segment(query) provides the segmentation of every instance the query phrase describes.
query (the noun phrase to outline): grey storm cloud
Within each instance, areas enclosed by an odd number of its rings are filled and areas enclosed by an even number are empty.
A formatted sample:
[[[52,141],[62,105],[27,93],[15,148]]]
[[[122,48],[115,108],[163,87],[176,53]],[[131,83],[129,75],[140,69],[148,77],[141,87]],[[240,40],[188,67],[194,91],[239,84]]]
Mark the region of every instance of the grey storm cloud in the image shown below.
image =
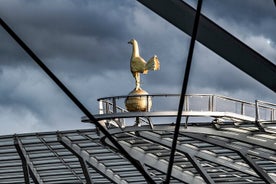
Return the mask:
[[[93,114],[98,112],[97,98],[106,96],[127,95],[134,87],[134,79],[129,71],[129,61],[131,53],[131,46],[126,43],[132,38],[137,39],[140,45],[140,54],[146,61],[154,54],[158,55],[161,65],[161,70],[142,77],[142,87],[151,93],[179,93],[181,87],[189,45],[190,37],[136,1],[120,0],[120,2],[113,0],[89,0],[84,1],[64,0],[43,1],[39,0],[1,0],[0,5],[0,15],[27,44],[88,108]],[[9,122],[8,126],[3,126],[1,134],[28,131],[37,131],[80,128],[81,127],[90,127],[79,122],[82,114],[17,44],[10,37],[4,30],[0,28],[0,122]],[[246,1],[232,0],[223,1],[215,0],[205,0],[203,6],[203,13],[217,23],[275,63],[276,59],[275,49],[276,11],[272,1],[244,0]],[[196,43],[192,68],[188,89],[190,93],[212,93],[250,100],[258,98],[269,101],[275,101],[275,94],[200,44]],[[189,2],[195,4],[194,0]]]
[[[126,22],[128,16],[119,16],[123,14],[131,15],[126,7],[115,6],[114,3],[105,3],[98,1],[87,2],[87,5],[78,5],[72,1],[42,1],[32,2],[6,1],[5,4],[2,0],[1,11],[1,15],[14,29],[29,46],[43,59],[51,61],[62,60],[66,60],[66,62],[76,62],[81,61],[89,63],[91,62],[105,65],[108,61],[107,53],[112,53],[115,59],[122,59],[116,53],[124,47],[119,44],[119,40],[125,40],[129,38],[123,38],[128,29]],[[5,52],[11,55],[16,54],[8,49],[13,50],[16,45],[6,48]],[[116,67],[116,62],[110,62],[108,66]]]
[[[130,46],[126,44],[128,40],[135,36],[143,43],[145,58],[151,56],[148,52],[159,52],[165,47],[158,47],[163,40],[163,46],[169,38],[165,38],[165,31],[170,31],[175,28],[164,21],[160,23],[160,19],[157,15],[149,16],[150,11],[145,9],[141,9],[141,5],[137,5],[137,2],[131,2],[123,1],[119,4],[114,1],[89,1],[79,4],[74,1],[35,1],[37,2],[6,1],[1,8],[1,14],[27,44],[34,50],[37,55],[51,66],[54,65],[57,69],[70,68],[75,69],[75,63],[81,63],[78,68],[87,72],[89,67],[95,72],[104,71],[110,69],[120,70],[125,65],[125,61],[129,59]],[[13,60],[18,64],[20,59],[29,60],[25,55],[10,38],[4,38],[7,47],[2,46],[4,54],[0,56],[5,64],[13,64]],[[25,65],[31,62],[20,62]],[[147,41],[152,36],[151,42]],[[150,48],[155,48],[160,50],[148,49]],[[144,27],[140,26],[144,23]]]
[[[263,21],[265,17],[266,18],[270,19],[274,17],[275,19],[275,6],[273,0],[265,0],[261,1],[257,0],[245,0],[241,1],[237,0],[223,1],[211,0],[207,0],[205,4],[206,8],[212,9],[212,12],[221,17],[238,21],[242,23],[247,22],[251,22],[259,23]]]
[[[273,0],[261,0],[263,1],[255,0],[241,0],[243,1],[236,0],[224,1],[210,0],[205,1],[205,7],[206,11],[211,10],[209,12],[209,16],[216,21],[218,19],[227,20],[231,33],[231,24],[236,24],[242,32],[238,34],[250,35],[258,36],[259,35],[264,35],[276,44],[276,34],[275,36],[276,28],[275,24],[276,20],[276,8]],[[238,36],[240,39],[239,35],[235,35]]]

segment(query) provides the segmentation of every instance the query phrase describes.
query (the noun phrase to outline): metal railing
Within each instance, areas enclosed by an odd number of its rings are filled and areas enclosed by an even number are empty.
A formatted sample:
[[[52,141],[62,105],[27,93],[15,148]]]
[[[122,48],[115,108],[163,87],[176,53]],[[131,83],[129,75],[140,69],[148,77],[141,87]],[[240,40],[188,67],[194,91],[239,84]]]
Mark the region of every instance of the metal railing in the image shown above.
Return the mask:
[[[183,110],[189,112],[195,112],[193,111],[202,112],[227,112],[234,113],[239,115],[248,116],[256,119],[256,121],[276,121],[276,104],[271,103],[257,100],[256,99],[255,103],[243,101],[238,99],[228,97],[219,95],[207,94],[192,94],[185,96],[185,102]],[[151,112],[166,111],[170,111],[177,110],[178,103],[180,95],[178,94],[155,94],[151,95],[137,95],[134,97],[147,97],[147,99],[151,98],[153,106]],[[99,103],[99,114],[114,114],[128,112],[124,107],[124,102],[127,97],[131,97],[126,95],[127,96],[120,96],[106,97],[98,99]]]

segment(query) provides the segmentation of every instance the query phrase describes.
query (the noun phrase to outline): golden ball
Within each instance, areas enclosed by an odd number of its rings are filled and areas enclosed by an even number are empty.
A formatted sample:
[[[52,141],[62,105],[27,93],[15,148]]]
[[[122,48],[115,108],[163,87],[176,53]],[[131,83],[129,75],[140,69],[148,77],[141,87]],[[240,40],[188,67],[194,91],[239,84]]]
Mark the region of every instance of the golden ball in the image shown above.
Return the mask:
[[[141,89],[135,89],[128,94],[129,97],[126,98],[125,103],[126,109],[131,112],[143,112],[150,111],[150,109],[152,106],[152,101],[150,96],[139,96],[142,95],[148,95],[148,93],[140,88]]]

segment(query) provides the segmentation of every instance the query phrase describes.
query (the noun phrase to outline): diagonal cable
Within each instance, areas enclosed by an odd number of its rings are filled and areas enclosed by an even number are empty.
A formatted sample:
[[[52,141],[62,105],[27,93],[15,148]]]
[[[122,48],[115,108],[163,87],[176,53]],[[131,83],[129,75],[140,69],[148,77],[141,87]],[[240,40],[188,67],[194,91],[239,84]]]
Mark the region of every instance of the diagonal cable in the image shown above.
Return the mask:
[[[100,130],[112,143],[118,150],[121,154],[125,156],[137,169],[144,177],[149,183],[155,183],[151,177],[149,175],[144,169],[140,162],[136,160],[127,152],[125,150],[116,140],[98,121],[88,110],[69,90],[51,71],[36,55],[16,34],[0,17],[0,23],[1,25],[9,34],[22,48],[42,69],[60,88],[74,103],[89,119],[92,122],[97,126]]]
[[[171,174],[174,161],[175,154],[176,148],[180,125],[183,108],[184,103],[185,99],[186,92],[188,84],[189,76],[192,60],[192,59],[194,48],[197,32],[200,14],[202,4],[202,0],[198,0],[197,9],[195,18],[194,23],[192,35],[190,45],[187,61],[182,87],[181,95],[179,104],[177,117],[175,127],[173,139],[171,151],[170,158],[168,165],[166,180],[164,182],[165,184],[169,184],[170,182]]]

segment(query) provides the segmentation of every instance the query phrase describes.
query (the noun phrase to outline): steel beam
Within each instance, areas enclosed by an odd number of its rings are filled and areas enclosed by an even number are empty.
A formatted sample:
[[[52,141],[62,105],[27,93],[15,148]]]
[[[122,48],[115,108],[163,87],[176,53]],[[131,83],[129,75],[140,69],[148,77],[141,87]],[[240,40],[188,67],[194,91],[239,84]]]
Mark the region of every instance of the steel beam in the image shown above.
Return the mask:
[[[19,144],[15,144],[16,149],[21,159],[23,172],[25,184],[30,184],[29,174],[29,170],[28,165],[26,159],[23,154],[19,146],[17,145]]]
[[[38,136],[38,138],[49,150],[50,151],[58,158],[65,168],[66,167],[75,177],[76,178],[81,182],[84,183],[81,178],[75,171],[75,170],[71,168],[70,164],[69,164],[63,160],[65,159],[63,158],[58,154],[56,150],[53,149],[49,143],[44,140],[44,138],[42,138],[42,137],[38,135],[37,138]]]
[[[177,142],[180,127],[181,123],[182,113],[185,102],[185,97],[188,85],[189,79],[190,71],[194,49],[198,28],[200,15],[202,4],[202,0],[198,0],[196,14],[194,20],[192,33],[189,50],[185,69],[180,99],[179,101],[178,112],[176,119],[175,128],[173,136],[170,157],[168,165],[166,178],[164,184],[169,184],[170,182],[172,169],[174,162],[175,155]],[[203,178],[206,179],[206,177]]]
[[[276,151],[276,148],[275,139],[271,138],[272,139],[261,137],[263,138],[254,137],[254,133],[253,135],[252,132],[248,131],[248,133],[236,132],[232,130],[228,129],[223,129],[217,130],[213,128],[205,127],[200,127],[200,123],[199,126],[188,126],[186,129],[183,125],[180,130],[181,133],[187,133],[185,132],[192,133],[199,133],[210,135],[219,136],[235,140],[249,144],[259,146],[259,147],[271,150]],[[135,127],[129,126],[130,127],[125,127],[123,131],[119,128],[115,129],[111,129],[109,130],[110,134],[122,133],[122,132],[143,131],[152,131],[150,127],[148,126]],[[154,131],[173,131],[175,126],[171,125],[164,125],[160,124],[160,125],[154,127]]]
[[[83,173],[85,177],[86,181],[87,184],[92,184],[94,183],[90,174],[87,163],[81,156],[79,159],[78,157],[81,166],[82,168]]]
[[[205,16],[201,14],[200,18],[198,32],[197,36],[197,40],[211,50],[216,53],[229,62],[270,89],[276,92],[276,65],[271,62],[255,51],[225,30],[209,19]],[[141,3],[150,9],[187,34],[190,35],[192,34],[193,21],[196,13],[196,10],[181,0],[137,0]]]
[[[258,157],[272,161],[276,162],[275,151],[274,154],[270,151],[268,152],[255,146],[252,146],[250,143],[250,146],[244,146],[243,150],[246,150],[246,154],[250,154],[250,155]],[[228,139],[224,142],[228,143],[226,144],[233,147],[237,147],[237,146],[239,147],[240,145],[234,142],[238,142],[237,141],[235,138],[234,141],[230,138],[225,138]],[[242,143],[242,140],[239,141]],[[185,133],[182,134],[185,135]]]
[[[208,173],[206,171],[201,165],[197,159],[196,158],[196,157],[187,153],[185,153],[185,155],[192,164],[194,166],[201,176],[205,181],[206,183],[211,184],[215,184],[215,183]]]
[[[235,163],[223,158],[217,157],[213,155],[209,154],[205,152],[201,152],[200,150],[196,150],[191,148],[188,146],[177,144],[177,151],[186,155],[187,154],[191,156],[199,158],[215,163],[219,165],[223,165],[224,166],[243,173],[256,177],[259,176],[248,167],[236,164]],[[139,136],[150,141],[155,142],[163,146],[168,148],[170,147],[172,143],[168,139],[164,139],[156,135],[155,133],[143,131],[144,132],[139,132]]]
[[[234,151],[239,154],[242,159],[257,173],[259,177],[267,183],[268,183],[272,184],[276,182],[258,165],[249,157],[247,148],[230,145],[223,141],[216,139],[208,137],[210,136],[205,136],[204,134],[186,133],[184,135],[198,140],[222,147],[230,150]]]
[[[64,142],[63,142],[61,137],[63,136],[61,134],[57,134],[59,142],[67,149],[73,154],[77,157],[80,163],[83,173],[85,177],[86,181],[87,184],[92,184],[93,182],[92,178],[89,172],[89,170],[87,164],[87,163],[82,156],[81,156],[73,149]]]
[[[253,135],[252,132],[249,131],[248,133],[236,132],[232,130],[224,129],[222,129],[218,131],[214,129],[210,128],[200,127],[188,127],[188,130],[182,129],[183,134],[184,132],[193,133],[197,133],[199,132],[205,134],[214,135],[223,137],[235,140],[246,143],[259,146],[260,147],[275,151],[276,151],[276,147],[275,140],[262,137],[263,138],[254,137],[254,133]]]
[[[115,183],[121,184],[125,184],[129,183],[127,181],[122,179],[119,175],[114,172],[106,167],[104,164],[100,163],[97,158],[89,155],[89,153],[82,149],[77,145],[72,143],[71,140],[64,136],[58,136],[58,140],[68,147],[76,154],[80,157],[88,164],[93,168],[103,175],[105,176],[111,181]]]
[[[23,145],[20,140],[17,136],[14,136],[14,144],[18,153],[20,157],[22,162],[22,166],[24,174],[25,183],[28,184],[30,183],[29,175],[30,175],[32,179],[35,184],[42,184],[44,183],[42,179],[40,177],[36,169],[33,165],[33,164],[30,159]]]
[[[143,164],[147,165],[164,173],[167,173],[168,161],[162,159],[158,159],[158,157],[152,154],[148,153],[147,153],[143,150],[137,147],[133,147],[128,143],[124,141],[118,141],[122,146],[122,147],[130,153],[134,158],[138,160]],[[196,177],[192,174],[184,172],[183,171],[181,168],[173,166],[171,176],[181,181],[188,183],[198,184],[203,182],[204,181],[197,177]],[[104,141],[112,147],[114,147],[111,142],[107,139]]]

